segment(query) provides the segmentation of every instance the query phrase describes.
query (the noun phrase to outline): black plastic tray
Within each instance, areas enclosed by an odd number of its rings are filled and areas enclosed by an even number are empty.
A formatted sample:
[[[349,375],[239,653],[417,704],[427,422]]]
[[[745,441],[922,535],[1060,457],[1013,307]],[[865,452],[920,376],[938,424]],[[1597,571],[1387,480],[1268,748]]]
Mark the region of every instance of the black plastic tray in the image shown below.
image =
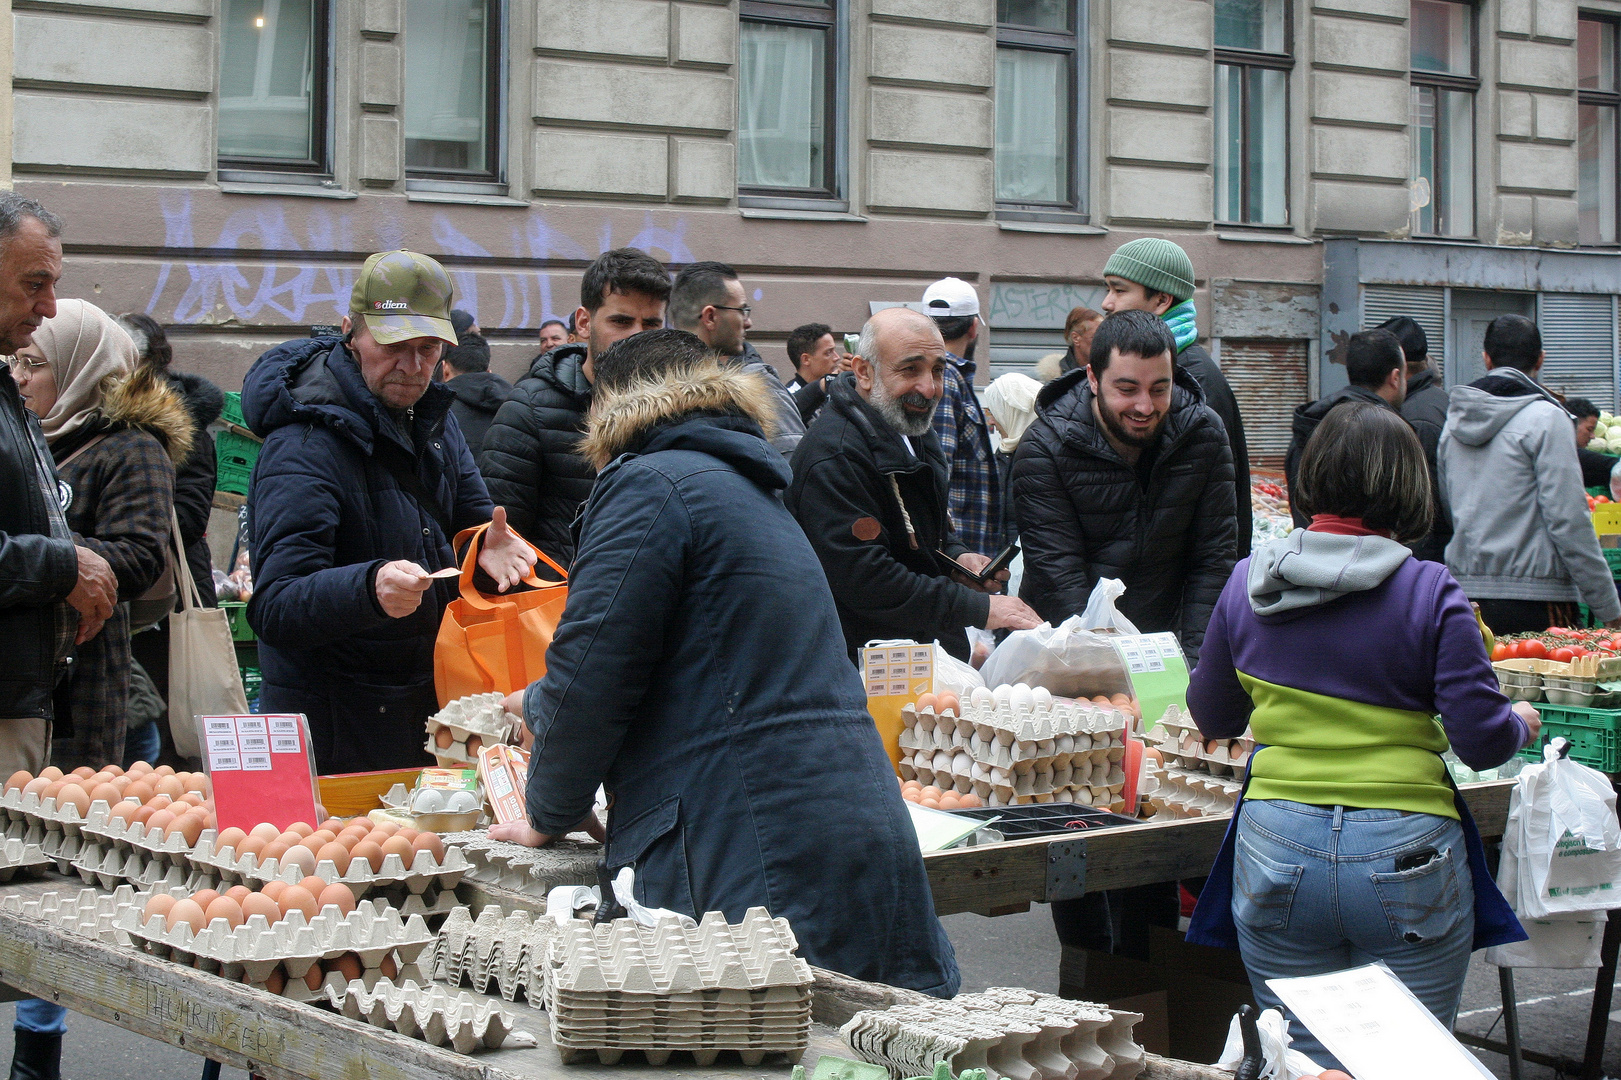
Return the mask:
[[[1075,834],[1098,829],[1143,824],[1140,819],[1077,804],[1050,803],[948,810],[952,814],[987,821],[1000,818],[989,826],[1002,833],[1006,839],[1025,838],[1047,835]]]

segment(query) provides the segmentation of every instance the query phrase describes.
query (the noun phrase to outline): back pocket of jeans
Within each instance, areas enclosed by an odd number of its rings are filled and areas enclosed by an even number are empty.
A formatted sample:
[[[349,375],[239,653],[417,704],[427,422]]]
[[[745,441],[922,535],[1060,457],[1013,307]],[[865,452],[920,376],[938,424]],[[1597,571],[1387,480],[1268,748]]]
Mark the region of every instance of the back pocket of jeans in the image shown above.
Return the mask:
[[[1236,839],[1237,848],[1234,861],[1233,916],[1236,923],[1257,931],[1279,931],[1288,927],[1294,895],[1304,871],[1304,866],[1281,863],[1262,854],[1241,834]]]
[[[1421,866],[1410,870],[1371,874],[1371,881],[1396,941],[1410,945],[1427,944],[1444,938],[1452,932],[1466,916],[1472,917],[1473,912],[1463,910],[1452,849],[1448,849]]]

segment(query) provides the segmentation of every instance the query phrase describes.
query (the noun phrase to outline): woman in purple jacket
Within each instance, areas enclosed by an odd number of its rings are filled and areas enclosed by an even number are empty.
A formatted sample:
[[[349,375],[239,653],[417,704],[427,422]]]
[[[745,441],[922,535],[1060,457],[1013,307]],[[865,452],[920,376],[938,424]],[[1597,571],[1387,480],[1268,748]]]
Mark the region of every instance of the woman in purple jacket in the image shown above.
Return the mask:
[[[1537,711],[1500,694],[1469,602],[1443,564],[1415,560],[1406,546],[1428,534],[1433,504],[1419,439],[1398,414],[1369,403],[1347,403],[1328,414],[1305,448],[1293,497],[1312,523],[1238,563],[1215,609],[1187,696],[1192,713],[1206,738],[1234,738],[1251,726],[1257,743],[1241,803],[1190,927],[1189,941],[1239,948],[1261,1007],[1280,1005],[1265,980],[1325,973],[1383,960],[1448,1030],[1452,1027],[1472,949],[1526,937],[1488,873],[1478,835],[1440,755],[1450,747],[1472,769],[1497,767],[1537,736]],[[1296,1021],[1290,1029],[1297,1048],[1326,1066],[1332,1057]]]

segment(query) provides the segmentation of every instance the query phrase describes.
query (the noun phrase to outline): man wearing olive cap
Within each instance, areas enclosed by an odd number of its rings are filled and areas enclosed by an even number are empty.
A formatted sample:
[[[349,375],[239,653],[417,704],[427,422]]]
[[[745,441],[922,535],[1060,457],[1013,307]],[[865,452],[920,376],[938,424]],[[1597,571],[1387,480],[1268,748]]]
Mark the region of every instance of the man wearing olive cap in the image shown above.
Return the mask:
[[[457,582],[427,576],[458,561],[451,540],[460,530],[493,521],[478,558],[485,587],[506,590],[536,561],[526,545],[507,529],[503,509],[494,508],[450,408],[455,395],[430,379],[446,345],[458,343],[450,318],[453,288],[443,267],[423,254],[397,250],[368,257],[354,285],[341,335],[287,341],[258,358],[244,381],[242,407],[249,426],[265,440],[249,487],[250,543],[256,585],[247,616],[260,641],[261,711],[307,715],[321,774],[431,765],[423,749],[423,720],[437,709],[432,652],[444,607],[456,594]]]

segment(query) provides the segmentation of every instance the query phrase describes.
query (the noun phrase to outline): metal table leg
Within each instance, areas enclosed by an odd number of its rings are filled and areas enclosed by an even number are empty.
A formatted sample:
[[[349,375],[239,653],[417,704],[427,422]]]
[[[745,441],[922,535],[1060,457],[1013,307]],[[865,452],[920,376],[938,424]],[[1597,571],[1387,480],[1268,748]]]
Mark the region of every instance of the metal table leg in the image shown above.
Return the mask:
[[[1521,1080],[1522,1072],[1522,1057],[1517,1012],[1517,1003],[1512,967],[1499,967],[1500,989],[1508,1053],[1510,1080]]]
[[[1614,988],[1618,956],[1621,952],[1621,910],[1609,911],[1601,946],[1601,962],[1597,976],[1580,1080],[1601,1080],[1604,1051]]]

